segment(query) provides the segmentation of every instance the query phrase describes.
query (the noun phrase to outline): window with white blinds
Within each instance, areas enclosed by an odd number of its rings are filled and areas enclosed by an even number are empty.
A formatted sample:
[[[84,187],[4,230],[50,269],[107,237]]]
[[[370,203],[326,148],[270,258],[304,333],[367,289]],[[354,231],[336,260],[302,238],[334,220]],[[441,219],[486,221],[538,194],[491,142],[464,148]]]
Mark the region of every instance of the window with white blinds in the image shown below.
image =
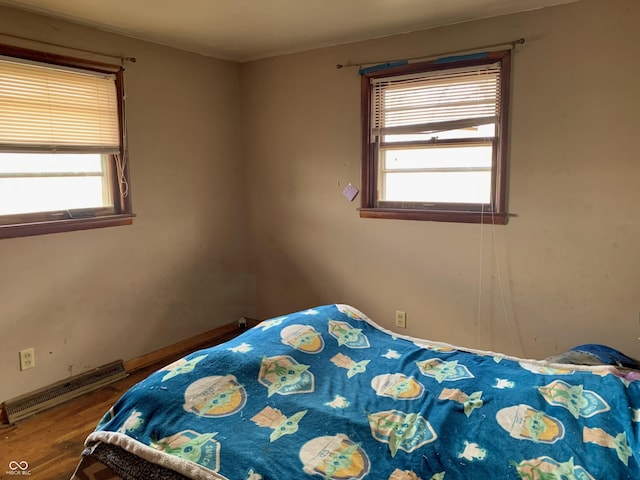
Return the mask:
[[[118,105],[115,81],[115,75],[50,65],[6,57],[0,57],[0,151],[120,153],[120,143]]]
[[[435,134],[444,131],[461,130],[495,123],[499,115],[500,64],[494,64],[479,69],[471,67],[386,78],[371,79],[373,87],[371,134],[372,141],[378,136],[392,135]]]
[[[363,118],[363,189],[361,217],[403,218],[471,222],[482,221],[501,223],[506,221],[505,199],[508,86],[510,55],[508,51],[490,53],[481,59],[447,63],[429,62],[365,74],[363,80]]]
[[[69,57],[0,45],[0,238],[127,224],[132,222],[123,217],[132,217],[129,190],[127,159],[123,123],[124,109],[121,67]]]

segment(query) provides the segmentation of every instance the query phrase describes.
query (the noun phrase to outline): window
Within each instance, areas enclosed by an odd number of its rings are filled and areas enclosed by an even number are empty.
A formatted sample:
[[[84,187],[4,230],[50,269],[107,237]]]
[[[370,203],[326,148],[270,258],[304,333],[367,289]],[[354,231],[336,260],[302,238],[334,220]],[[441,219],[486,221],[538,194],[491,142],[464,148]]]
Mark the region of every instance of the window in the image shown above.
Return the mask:
[[[123,83],[122,69],[117,66],[0,45],[0,238],[129,224],[132,220],[124,131]]]
[[[506,223],[506,166],[510,51],[502,51],[407,65],[382,70],[362,71],[363,148],[361,217],[390,218],[477,223]]]

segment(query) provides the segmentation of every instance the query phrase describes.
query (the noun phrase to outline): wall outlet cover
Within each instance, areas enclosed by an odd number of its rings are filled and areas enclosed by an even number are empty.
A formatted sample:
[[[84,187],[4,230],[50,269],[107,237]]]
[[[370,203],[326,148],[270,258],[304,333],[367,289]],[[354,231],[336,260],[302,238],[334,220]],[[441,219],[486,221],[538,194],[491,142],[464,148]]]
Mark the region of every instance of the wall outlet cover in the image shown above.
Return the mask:
[[[34,348],[30,348],[28,349],[22,350],[19,352],[20,364],[20,370],[23,371],[35,367],[35,355]]]

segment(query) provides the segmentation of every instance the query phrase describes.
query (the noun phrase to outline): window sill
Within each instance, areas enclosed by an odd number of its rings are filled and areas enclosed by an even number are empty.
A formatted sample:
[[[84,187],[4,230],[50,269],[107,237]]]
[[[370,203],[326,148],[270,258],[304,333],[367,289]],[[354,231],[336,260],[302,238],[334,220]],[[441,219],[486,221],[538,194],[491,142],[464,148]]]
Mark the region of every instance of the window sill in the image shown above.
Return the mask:
[[[361,218],[375,218],[390,219],[413,220],[445,222],[468,223],[477,223],[505,225],[507,223],[509,215],[504,213],[478,212],[463,212],[447,211],[398,209],[386,208],[360,208],[359,213]]]
[[[118,226],[131,225],[136,214],[116,214],[97,217],[68,219],[37,222],[30,223],[16,224],[0,225],[0,238],[10,238],[40,235],[52,233],[65,232]]]

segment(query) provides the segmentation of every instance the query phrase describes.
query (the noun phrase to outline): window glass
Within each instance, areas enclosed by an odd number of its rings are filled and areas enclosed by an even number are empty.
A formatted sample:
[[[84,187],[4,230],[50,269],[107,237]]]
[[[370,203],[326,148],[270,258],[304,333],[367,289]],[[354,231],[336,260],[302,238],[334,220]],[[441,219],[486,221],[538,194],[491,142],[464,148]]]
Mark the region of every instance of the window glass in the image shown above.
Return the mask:
[[[77,209],[112,208],[113,203],[107,175],[107,162],[104,154],[18,154],[0,153],[0,216],[39,212],[64,211]]]
[[[382,157],[384,164],[380,173],[379,203],[390,202],[457,203],[487,204],[490,202],[491,182],[492,149],[490,144],[474,146],[455,146],[428,148],[394,149],[384,151]]]

